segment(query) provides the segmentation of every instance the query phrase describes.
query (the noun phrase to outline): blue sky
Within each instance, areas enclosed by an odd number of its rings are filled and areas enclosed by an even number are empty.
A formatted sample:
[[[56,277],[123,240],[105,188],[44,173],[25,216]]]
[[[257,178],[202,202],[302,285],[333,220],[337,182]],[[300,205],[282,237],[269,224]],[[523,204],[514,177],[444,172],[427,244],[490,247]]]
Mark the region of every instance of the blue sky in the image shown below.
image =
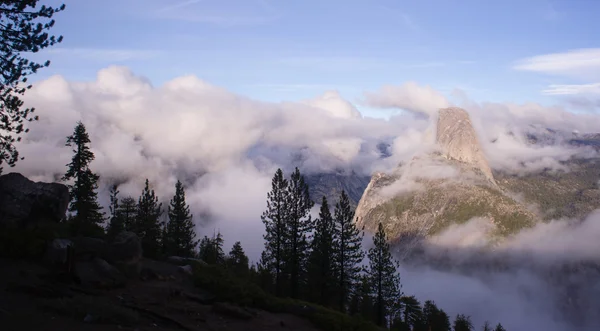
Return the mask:
[[[600,90],[600,63],[594,59],[600,56],[599,20],[600,0],[513,0],[493,1],[471,0],[430,0],[408,1],[376,0],[306,0],[300,1],[268,0],[87,0],[67,2],[67,9],[58,15],[55,32],[64,36],[64,42],[42,55],[52,60],[52,66],[39,74],[38,79],[57,74],[76,80],[92,80],[99,69],[115,64],[129,67],[137,74],[147,77],[155,85],[185,74],[193,74],[209,82],[257,99],[272,101],[306,99],[335,88],[350,101],[358,100],[366,90],[374,90],[384,85],[398,85],[408,81],[429,85],[448,96],[454,88],[460,88],[476,101],[519,102],[532,101],[548,104],[561,102],[562,97],[579,93],[582,87],[594,93]],[[584,52],[579,58],[572,53],[582,48]],[[55,0],[43,3],[60,4]]]

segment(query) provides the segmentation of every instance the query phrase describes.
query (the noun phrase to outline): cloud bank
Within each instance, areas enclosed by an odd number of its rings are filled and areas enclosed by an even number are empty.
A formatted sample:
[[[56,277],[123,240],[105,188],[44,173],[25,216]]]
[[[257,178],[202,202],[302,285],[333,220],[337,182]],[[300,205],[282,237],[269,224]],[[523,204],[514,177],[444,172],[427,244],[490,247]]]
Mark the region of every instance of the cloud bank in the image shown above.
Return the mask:
[[[305,173],[335,171],[346,168],[368,174],[374,171],[390,171],[430,147],[434,137],[430,120],[436,109],[450,104],[446,97],[429,87],[410,83],[366,93],[366,103],[372,107],[407,109],[386,121],[361,115],[353,104],[332,90],[312,99],[277,103],[262,102],[238,95],[193,76],[178,77],[158,87],[124,67],[110,67],[99,71],[95,81],[73,82],[56,75],[35,85],[26,96],[27,104],[36,107],[41,121],[31,124],[31,131],[17,147],[24,158],[14,169],[34,180],[53,181],[63,176],[72,155],[70,148],[64,146],[66,136],[71,134],[76,122],[82,120],[90,133],[95,160],[91,166],[101,177],[101,202],[107,205],[107,185],[120,182],[121,196],[139,196],[146,177],[165,204],[172,197],[176,180],[183,180],[199,235],[210,235],[218,229],[224,234],[227,246],[240,239],[251,259],[257,260],[262,249],[263,226],[260,220],[273,172],[278,166],[287,170],[299,165]],[[536,329],[570,330],[551,318],[552,309],[546,299],[550,292],[534,271],[514,271],[466,275],[458,271],[438,270],[427,267],[406,267],[402,270],[405,292],[424,298],[432,298],[451,314],[467,313],[480,325],[486,317],[492,322],[500,321],[512,331]],[[546,127],[559,131],[567,137],[573,133],[595,132],[600,126],[600,117],[593,114],[572,114],[558,107],[473,102],[460,91],[456,91],[461,97],[458,105],[468,110],[492,168],[520,172],[534,171],[547,167],[561,167],[559,162],[573,155],[596,156],[592,150],[559,144],[532,145],[527,142],[526,133],[547,134]],[[593,215],[576,231],[557,223],[548,224],[546,228],[523,233],[510,244],[516,255],[543,256],[577,256],[595,249]],[[471,248],[481,244],[474,234],[485,230],[485,221],[480,220],[469,228],[454,229],[436,244],[454,245],[454,237],[464,235],[462,247]],[[435,177],[453,176],[453,170],[432,166],[421,169]],[[580,251],[569,247],[584,241],[592,245]],[[386,145],[386,157],[382,159],[381,144]]]

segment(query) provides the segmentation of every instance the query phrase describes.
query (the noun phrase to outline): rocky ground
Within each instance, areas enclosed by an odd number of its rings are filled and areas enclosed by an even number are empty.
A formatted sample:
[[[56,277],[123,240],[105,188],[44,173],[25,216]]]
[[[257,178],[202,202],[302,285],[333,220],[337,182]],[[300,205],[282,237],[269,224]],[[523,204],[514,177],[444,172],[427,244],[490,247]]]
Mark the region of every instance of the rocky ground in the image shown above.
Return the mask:
[[[0,323],[2,330],[141,330],[308,330],[317,330],[310,322],[289,314],[275,314],[259,310],[239,307],[231,304],[214,302],[213,297],[207,290],[194,287],[191,278],[181,267],[165,262],[144,259],[141,280],[128,281],[127,285],[101,289],[97,286],[74,282],[69,279],[62,279],[55,271],[36,263],[3,259],[0,259]]]
[[[317,330],[310,321],[291,314],[270,312],[234,305],[247,289],[245,283],[231,284],[210,273],[211,267],[199,260],[171,257],[162,262],[144,258],[140,240],[135,233],[123,232],[110,240],[79,236],[69,237],[63,221],[69,200],[68,188],[62,184],[34,182],[17,173],[11,173],[0,177],[0,330],[140,330],[297,330],[302,331]],[[306,314],[306,304],[298,302],[291,306]],[[223,285],[215,289],[215,279]],[[235,284],[238,292],[228,292]],[[230,294],[229,299],[223,299],[225,291]]]

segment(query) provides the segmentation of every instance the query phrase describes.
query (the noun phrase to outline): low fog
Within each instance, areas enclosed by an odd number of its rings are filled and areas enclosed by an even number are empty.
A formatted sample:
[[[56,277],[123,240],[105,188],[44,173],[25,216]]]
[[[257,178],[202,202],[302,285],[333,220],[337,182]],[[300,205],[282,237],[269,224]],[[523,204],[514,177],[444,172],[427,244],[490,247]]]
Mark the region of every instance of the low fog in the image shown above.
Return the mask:
[[[508,104],[475,102],[459,89],[453,92],[455,104],[435,89],[412,82],[365,92],[362,100],[345,100],[337,91],[326,91],[310,100],[296,100],[280,103],[263,102],[238,95],[193,76],[178,77],[160,86],[152,86],[148,80],[123,67],[110,67],[99,71],[95,82],[72,82],[58,75],[37,83],[26,96],[27,105],[35,107],[40,120],[30,125],[31,131],[17,147],[25,159],[6,172],[17,171],[36,181],[57,181],[66,170],[73,152],[63,144],[79,119],[87,126],[96,158],[90,167],[101,176],[100,199],[107,206],[109,184],[120,184],[120,195],[138,197],[147,177],[165,206],[174,193],[175,181],[183,180],[199,235],[209,235],[218,230],[225,236],[226,250],[239,239],[252,260],[257,260],[262,249],[263,226],[260,220],[273,173],[279,166],[287,171],[297,165],[306,173],[352,170],[364,174],[380,171],[389,172],[431,146],[435,109],[451,105],[464,107],[469,113],[491,168],[522,174],[546,168],[561,169],[560,161],[575,155],[582,157],[595,156],[592,150],[558,144],[539,146],[528,144],[524,134],[551,129],[567,132],[589,133],[600,128],[600,116],[592,114],[573,114],[556,107],[546,107],[536,104]],[[424,300],[432,299],[453,317],[458,313],[470,314],[479,328],[485,319],[493,323],[502,322],[510,331],[529,330],[597,330],[600,324],[592,318],[600,308],[595,298],[600,297],[589,270],[568,270],[563,283],[548,275],[583,260],[597,260],[600,253],[600,213],[594,213],[585,220],[555,221],[523,232],[496,247],[492,252],[482,253],[480,248],[489,245],[477,235],[490,229],[485,220],[475,219],[460,227],[451,228],[428,243],[429,255],[443,254],[453,267],[435,267],[425,264],[405,264],[401,269],[404,292]],[[576,312],[585,325],[561,324],[555,303],[562,300],[567,286],[584,305]],[[365,117],[354,104],[402,111],[386,120]],[[507,263],[500,268],[460,267],[473,259],[493,265],[499,256]],[[390,156],[382,159],[377,142],[390,142]],[[452,170],[433,167],[431,176],[453,176]]]

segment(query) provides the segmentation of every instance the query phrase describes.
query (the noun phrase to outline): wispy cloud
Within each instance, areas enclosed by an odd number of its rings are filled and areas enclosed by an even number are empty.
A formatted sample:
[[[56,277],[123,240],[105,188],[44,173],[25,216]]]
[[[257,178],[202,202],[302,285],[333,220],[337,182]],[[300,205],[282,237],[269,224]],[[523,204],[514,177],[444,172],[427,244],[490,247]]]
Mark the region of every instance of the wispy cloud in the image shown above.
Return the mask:
[[[64,57],[74,57],[86,60],[108,62],[120,62],[132,60],[140,60],[154,58],[161,55],[164,52],[157,50],[146,50],[124,49],[106,49],[84,48],[54,48],[46,51],[49,54],[59,54]]]
[[[565,52],[542,55],[535,56],[517,61],[513,67],[514,69],[528,71],[550,74],[579,77],[598,77],[600,74],[600,48],[588,48],[584,49],[578,49]]]
[[[159,8],[152,13],[155,18],[193,22],[210,24],[220,26],[231,26],[256,25],[265,24],[273,21],[280,17],[280,13],[271,5],[265,0],[249,0],[245,1],[229,0],[214,1],[192,0],[188,0],[171,5]]]
[[[542,91],[543,94],[548,95],[564,95],[587,94],[600,94],[600,83],[594,83],[592,84],[578,84],[564,85],[566,84],[561,85],[557,84],[548,86],[548,88]]]
[[[174,10],[179,9],[183,9],[181,8],[187,7],[191,5],[196,4],[204,0],[186,0],[188,1],[179,2],[179,3],[163,7],[157,10],[157,12],[162,12]]]

